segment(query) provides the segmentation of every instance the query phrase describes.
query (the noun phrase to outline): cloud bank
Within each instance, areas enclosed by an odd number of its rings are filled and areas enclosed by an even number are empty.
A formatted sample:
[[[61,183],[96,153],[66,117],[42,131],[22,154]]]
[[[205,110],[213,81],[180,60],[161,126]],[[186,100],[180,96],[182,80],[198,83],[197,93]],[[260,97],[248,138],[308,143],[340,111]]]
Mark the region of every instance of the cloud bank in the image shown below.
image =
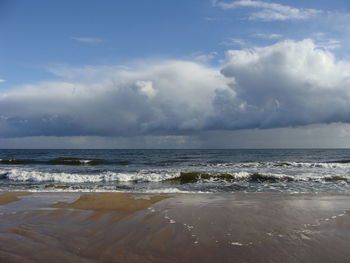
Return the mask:
[[[318,123],[350,122],[350,62],[337,60],[330,51],[318,47],[312,40],[307,39],[299,42],[290,40],[280,42],[268,47],[227,51],[227,61],[219,69],[199,62],[179,60],[150,61],[127,67],[88,67],[77,69],[62,68],[55,71],[62,81],[50,81],[32,85],[21,86],[0,94],[0,137],[43,136],[118,136],[141,135],[179,135],[212,130],[229,130],[299,126]]]

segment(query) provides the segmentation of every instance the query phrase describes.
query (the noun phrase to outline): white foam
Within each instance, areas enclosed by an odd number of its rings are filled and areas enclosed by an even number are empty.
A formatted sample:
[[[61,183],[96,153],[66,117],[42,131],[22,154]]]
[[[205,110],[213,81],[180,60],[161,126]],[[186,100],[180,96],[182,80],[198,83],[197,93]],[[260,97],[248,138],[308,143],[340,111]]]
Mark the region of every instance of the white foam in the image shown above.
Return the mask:
[[[350,164],[350,163],[324,163],[320,162],[316,163],[304,163],[294,162],[290,162],[290,165],[294,167],[312,168],[324,168],[328,169],[339,168],[349,168]]]
[[[231,245],[238,246],[242,246],[245,245],[239,242],[231,242]]]
[[[5,172],[8,179],[13,181],[36,182],[50,182],[73,183],[80,183],[89,182],[93,183],[102,182],[110,182],[114,181],[125,182],[135,181],[140,182],[158,182],[176,177],[178,176],[178,174],[158,173],[122,173],[106,172],[99,174],[82,174],[60,173],[49,173],[37,171],[29,170],[14,169],[10,169]]]
[[[47,182],[70,183],[86,183],[121,182],[160,182],[172,179],[177,178],[181,175],[181,171],[169,171],[163,170],[152,172],[146,170],[142,170],[138,172],[130,173],[119,173],[108,171],[102,173],[96,174],[59,173],[38,171],[27,169],[12,168],[12,169],[0,170],[0,175],[5,175],[9,180],[27,182]],[[274,173],[261,171],[261,179],[275,178],[282,181],[291,179],[293,181],[308,181],[319,182],[336,181],[339,183],[345,184],[350,181],[350,175],[343,173],[337,174],[325,172],[324,173],[308,172],[293,175],[289,175],[284,173]],[[227,171],[236,180],[249,180],[254,172],[252,171]],[[211,181],[225,181],[225,178],[220,178],[219,174],[212,173],[212,176],[208,179],[201,179],[200,181],[206,182]],[[161,189],[154,189],[157,191],[161,191]],[[167,188],[167,192],[171,189]]]
[[[204,194],[211,193],[213,192],[203,191],[191,191],[181,190],[177,188],[162,188],[158,189],[148,189],[143,191],[146,193],[189,193]]]
[[[79,160],[80,163],[87,164],[93,161],[91,160]]]
[[[82,174],[58,173],[48,173],[36,171],[29,171],[17,169],[12,169],[8,171],[7,178],[14,181],[18,181],[41,182],[52,182],[73,183],[94,182],[113,181],[117,181],[118,177],[111,174],[86,175]]]
[[[211,193],[213,192],[191,191],[183,191],[176,188],[164,188],[160,189],[144,190],[123,190],[107,189],[102,187],[90,188],[79,188],[79,189],[71,187],[69,187],[64,189],[60,188],[44,188],[30,189],[26,189],[26,191],[35,193],[36,192],[59,192],[57,193],[66,192],[90,193],[101,192],[108,192],[129,193],[154,194],[173,194],[177,193],[188,194],[206,194]],[[20,188],[18,191],[22,191]]]

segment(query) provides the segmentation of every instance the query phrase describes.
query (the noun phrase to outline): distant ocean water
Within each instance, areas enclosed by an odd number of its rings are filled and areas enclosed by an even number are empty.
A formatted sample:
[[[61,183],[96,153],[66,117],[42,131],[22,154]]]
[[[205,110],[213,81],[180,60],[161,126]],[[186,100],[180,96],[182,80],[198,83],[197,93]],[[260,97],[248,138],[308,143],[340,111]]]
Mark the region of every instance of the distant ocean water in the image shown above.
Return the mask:
[[[162,192],[273,192],[298,193],[350,193],[350,150],[346,149],[247,149],[242,150],[0,150],[0,191],[22,190],[31,191],[129,191],[163,193]]]

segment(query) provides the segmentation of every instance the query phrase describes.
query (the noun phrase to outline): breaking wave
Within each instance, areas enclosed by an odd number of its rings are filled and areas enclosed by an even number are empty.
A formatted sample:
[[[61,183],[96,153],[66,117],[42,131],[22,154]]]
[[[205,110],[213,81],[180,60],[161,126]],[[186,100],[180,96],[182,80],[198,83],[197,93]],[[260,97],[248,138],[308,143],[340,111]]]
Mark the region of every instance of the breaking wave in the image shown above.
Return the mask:
[[[11,169],[11,170],[0,172],[0,179],[6,179],[14,181],[33,182],[50,182],[73,183],[87,183],[110,182],[159,182],[171,178],[172,176],[171,174],[149,173],[145,174],[141,173],[125,173],[105,172],[98,174],[87,174],[61,173],[51,173],[36,171],[29,171],[18,169]]]
[[[98,174],[85,174],[63,173],[51,173],[36,171],[29,171],[18,169],[11,169],[6,171],[0,171],[0,179],[21,182],[49,182],[72,183],[127,182],[139,183],[140,182],[163,182],[185,184],[194,183],[217,182],[241,182],[243,181],[253,183],[283,183],[304,181],[317,182],[343,182],[350,183],[350,177],[344,176],[324,176],[306,175],[294,176],[282,174],[262,173],[237,172],[233,173],[218,173],[196,172],[178,172],[174,173],[168,172],[152,172],[127,173],[105,172]]]
[[[341,161],[323,162],[308,163],[304,162],[251,162],[229,163],[222,163],[218,162],[212,163],[208,163],[204,164],[205,166],[210,165],[208,166],[225,167],[231,167],[252,168],[269,167],[298,168],[325,168],[329,169],[334,168],[350,168],[350,160],[339,160]]]
[[[286,182],[307,181],[316,181],[334,182],[339,181],[350,182],[350,178],[342,176],[292,176],[281,174],[277,174],[265,173],[267,174],[255,173],[242,172],[234,173],[226,173],[212,174],[200,172],[183,172],[176,177],[167,180],[172,181],[177,181],[182,184],[187,183],[193,183],[201,181],[209,181],[207,180],[216,181],[224,181],[228,182],[247,181],[251,182],[272,183]]]

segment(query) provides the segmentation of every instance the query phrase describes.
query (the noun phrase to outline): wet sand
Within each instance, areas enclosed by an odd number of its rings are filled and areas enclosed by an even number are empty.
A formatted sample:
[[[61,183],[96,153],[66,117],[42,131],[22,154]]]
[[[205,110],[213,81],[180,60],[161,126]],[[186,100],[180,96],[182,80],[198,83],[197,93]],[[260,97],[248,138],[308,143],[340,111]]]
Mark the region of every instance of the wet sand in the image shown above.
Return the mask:
[[[32,193],[26,192],[9,192],[11,193],[6,193],[0,194],[0,205],[2,205],[17,201],[20,199],[17,197],[22,196],[29,195]]]
[[[171,194],[165,195],[145,194],[105,193],[90,194],[70,193],[33,193],[29,195],[22,193],[0,194],[0,262],[183,262],[348,262],[350,255],[350,195],[300,195],[261,193],[210,194]]]

